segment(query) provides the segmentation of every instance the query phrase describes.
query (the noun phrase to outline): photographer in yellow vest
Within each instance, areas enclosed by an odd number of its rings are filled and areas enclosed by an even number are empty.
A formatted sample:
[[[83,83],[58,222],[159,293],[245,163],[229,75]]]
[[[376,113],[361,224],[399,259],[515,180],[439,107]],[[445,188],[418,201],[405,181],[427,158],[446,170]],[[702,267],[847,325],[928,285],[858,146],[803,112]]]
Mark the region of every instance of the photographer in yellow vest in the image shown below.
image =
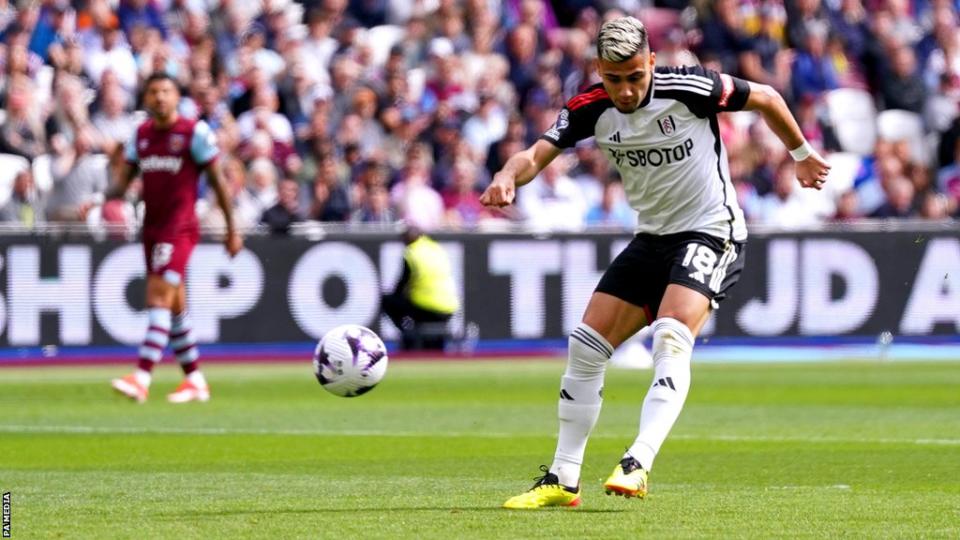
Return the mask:
[[[393,293],[382,296],[382,310],[401,331],[403,349],[443,349],[447,338],[446,324],[460,306],[448,256],[440,245],[420,230],[411,226],[405,231],[403,238],[406,245],[403,255],[403,271]]]

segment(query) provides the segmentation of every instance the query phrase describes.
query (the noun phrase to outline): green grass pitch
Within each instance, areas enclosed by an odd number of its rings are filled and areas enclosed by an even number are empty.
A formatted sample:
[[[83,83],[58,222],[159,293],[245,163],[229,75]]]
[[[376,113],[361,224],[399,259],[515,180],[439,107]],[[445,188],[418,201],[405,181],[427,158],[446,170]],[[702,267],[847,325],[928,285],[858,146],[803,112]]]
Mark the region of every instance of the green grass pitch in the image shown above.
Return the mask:
[[[587,450],[581,508],[509,512],[498,507],[506,498],[528,488],[540,464],[549,463],[554,448],[556,396],[562,361],[395,362],[381,386],[365,396],[347,400],[326,394],[312,377],[310,365],[219,365],[206,368],[215,395],[209,404],[169,405],[163,398],[178,382],[178,371],[168,363],[159,368],[151,402],[139,407],[112,394],[108,378],[124,373],[125,367],[0,369],[0,491],[11,491],[11,538],[489,538],[778,537],[826,538],[960,537],[960,363],[845,363],[826,364],[695,365],[692,391],[683,414],[663,449],[651,476],[651,495],[643,501],[604,496],[601,484],[635,434],[640,404],[650,380],[650,371],[609,370],[603,414]]]

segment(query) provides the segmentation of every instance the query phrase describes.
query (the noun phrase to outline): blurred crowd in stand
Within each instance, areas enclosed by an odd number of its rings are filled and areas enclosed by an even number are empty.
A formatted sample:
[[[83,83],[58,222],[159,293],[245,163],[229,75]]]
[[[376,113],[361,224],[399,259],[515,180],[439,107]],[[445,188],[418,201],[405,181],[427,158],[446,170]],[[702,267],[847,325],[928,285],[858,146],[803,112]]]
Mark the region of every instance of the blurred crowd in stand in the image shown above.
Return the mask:
[[[139,84],[153,71],[166,71],[182,85],[181,115],[204,119],[217,133],[225,176],[238,225],[282,233],[298,222],[394,223],[400,219],[426,230],[487,230],[518,223],[536,230],[580,230],[589,226],[630,230],[636,222],[616,172],[589,140],[546,168],[505,212],[481,207],[478,196],[508,156],[528,145],[551,126],[564,102],[598,80],[593,70],[596,30],[605,18],[632,13],[647,25],[658,65],[701,65],[772,86],[785,96],[809,141],[834,164],[826,190],[800,191],[787,151],[755,113],[722,114],[719,127],[729,154],[730,173],[749,221],[790,229],[864,218],[952,219],[960,201],[960,0],[719,0],[715,1],[573,0],[62,0],[0,2],[0,219],[30,228],[44,222],[76,222],[95,227],[108,223],[134,231],[140,217],[135,188],[127,200],[104,201],[103,194],[123,157],[121,149],[143,117]],[[219,227],[224,219],[204,187],[196,208],[203,226]]]

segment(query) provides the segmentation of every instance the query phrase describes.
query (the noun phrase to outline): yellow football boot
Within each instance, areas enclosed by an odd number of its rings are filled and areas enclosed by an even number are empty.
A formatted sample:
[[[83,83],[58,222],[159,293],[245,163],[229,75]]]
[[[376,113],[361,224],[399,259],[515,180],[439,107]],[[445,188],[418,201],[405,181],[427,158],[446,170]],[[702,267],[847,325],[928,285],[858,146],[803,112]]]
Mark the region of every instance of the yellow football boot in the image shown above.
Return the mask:
[[[535,509],[554,506],[577,507],[581,502],[579,486],[572,488],[560,484],[557,476],[549,471],[549,469],[543,464],[540,468],[544,475],[536,478],[535,483],[531,489],[521,494],[508,499],[502,506],[508,509]]]
[[[647,486],[648,474],[634,458],[628,456],[622,459],[608,478],[604,484],[604,489],[607,495],[614,494],[628,498],[634,497],[643,498],[647,495]]]

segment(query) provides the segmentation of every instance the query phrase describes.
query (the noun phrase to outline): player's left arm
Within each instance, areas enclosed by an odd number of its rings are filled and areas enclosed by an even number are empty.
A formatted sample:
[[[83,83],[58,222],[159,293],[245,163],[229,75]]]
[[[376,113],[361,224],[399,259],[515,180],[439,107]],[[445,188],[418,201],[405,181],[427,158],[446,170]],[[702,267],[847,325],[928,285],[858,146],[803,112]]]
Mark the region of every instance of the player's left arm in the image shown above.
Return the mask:
[[[138,163],[139,159],[137,148],[137,133],[135,132],[132,137],[128,139],[122,147],[117,147],[114,151],[113,159],[120,162],[116,168],[110,168],[117,173],[113,182],[107,188],[104,194],[106,200],[123,198],[128,190],[130,185],[136,177],[139,171]]]
[[[790,151],[791,155],[796,162],[796,175],[803,187],[822,188],[831,167],[810,145],[805,139],[800,128],[779,92],[767,85],[749,82],[749,95],[744,106],[745,110],[756,111],[761,114],[767,124]]]
[[[235,256],[243,248],[243,240],[240,234],[236,229],[232,213],[233,207],[224,184],[218,156],[219,152],[215,134],[205,122],[199,121],[195,126],[190,148],[191,155],[194,161],[201,165],[210,186],[214,192],[217,202],[223,213],[227,231],[224,241],[225,248],[231,257]]]

